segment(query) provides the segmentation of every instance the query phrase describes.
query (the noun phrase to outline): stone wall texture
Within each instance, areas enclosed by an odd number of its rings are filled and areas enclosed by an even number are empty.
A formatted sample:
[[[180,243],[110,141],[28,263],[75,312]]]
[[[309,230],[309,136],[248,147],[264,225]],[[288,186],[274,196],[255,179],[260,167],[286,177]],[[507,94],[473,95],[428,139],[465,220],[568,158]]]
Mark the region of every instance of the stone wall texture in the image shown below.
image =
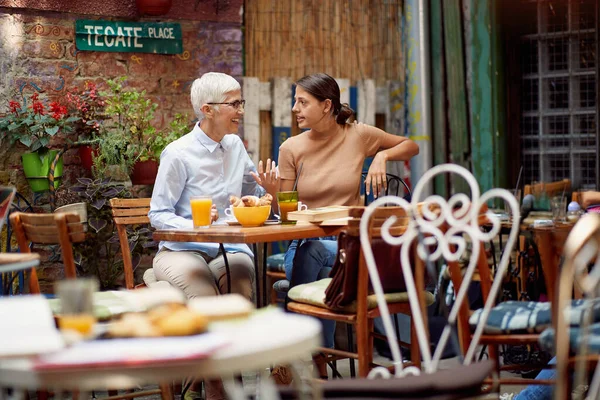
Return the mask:
[[[154,123],[157,129],[166,126],[176,113],[188,113],[191,127],[195,118],[190,103],[189,91],[192,81],[207,71],[225,72],[237,78],[243,76],[242,27],[242,12],[243,0],[219,1],[174,0],[171,10],[166,16],[147,18],[139,16],[134,1],[106,0],[99,2],[66,1],[0,0],[0,117],[7,112],[9,99],[19,100],[36,92],[40,93],[40,98],[47,101],[60,100],[72,88],[83,88],[86,81],[95,82],[101,90],[106,88],[106,80],[126,75],[126,86],[146,91],[159,106]],[[174,22],[182,25],[184,53],[177,55],[163,55],[139,53],[119,53],[78,51],[75,45],[74,28],[77,19],[93,19],[147,22]],[[0,141],[0,185],[13,185],[30,201],[47,210],[47,195],[34,195],[29,188],[21,166],[21,154],[28,150],[23,146],[11,146],[5,141]],[[77,149],[72,147],[65,152],[62,190],[73,184],[78,177],[88,176],[88,172],[81,167]],[[49,282],[59,276],[59,265],[47,264],[56,268],[46,268]],[[52,142],[53,147],[60,148],[67,142],[65,137],[60,137]],[[149,196],[151,188],[134,188],[134,192]]]

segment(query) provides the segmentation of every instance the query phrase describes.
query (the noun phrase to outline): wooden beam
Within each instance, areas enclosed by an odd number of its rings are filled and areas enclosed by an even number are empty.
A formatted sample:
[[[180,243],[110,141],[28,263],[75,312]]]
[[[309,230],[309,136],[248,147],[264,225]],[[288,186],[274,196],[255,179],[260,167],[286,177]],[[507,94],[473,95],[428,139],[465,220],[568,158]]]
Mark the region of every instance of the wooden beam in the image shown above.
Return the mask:
[[[460,165],[470,170],[469,123],[468,125],[467,104],[463,52],[463,34],[461,14],[461,0],[444,0],[443,5],[443,19],[446,63],[446,72],[448,95],[448,112],[450,131],[450,162]],[[453,194],[459,192],[465,193],[469,190],[465,181],[459,177],[452,176],[451,181]]]
[[[340,101],[342,104],[347,103],[345,104],[350,104],[350,80],[348,79],[342,79],[336,78],[336,82],[337,82],[340,89]]]
[[[494,158],[494,169],[493,186],[501,188],[509,187],[508,182],[508,166],[507,153],[508,143],[506,119],[506,100],[507,98],[505,65],[506,59],[503,53],[504,46],[503,35],[504,28],[502,23],[501,12],[506,12],[498,2],[493,2],[490,9],[491,17],[492,66],[492,135],[494,142],[493,148]],[[515,166],[517,170],[521,167]],[[510,158],[514,160],[515,156]]]
[[[375,126],[376,89],[375,86],[375,81],[371,79],[360,80],[357,84],[358,96],[358,105],[357,114],[359,121],[369,125]]]
[[[278,161],[279,146],[291,135],[291,124],[292,120],[291,107],[291,100],[292,96],[291,91],[291,79],[286,77],[287,78],[274,78],[272,82],[273,94],[272,106],[273,138],[272,142],[273,146],[273,158],[277,163]]]
[[[481,191],[485,192],[495,186],[493,181],[495,160],[493,125],[492,60],[490,3],[486,0],[468,0],[465,14],[467,61],[467,76],[469,80],[468,87],[470,118],[472,173],[479,183]]]
[[[243,77],[243,97],[246,101],[244,111],[243,121],[244,133],[244,138],[247,145],[247,151],[250,157],[256,166],[258,166],[260,146],[260,116],[259,105],[260,101],[259,82],[258,78],[252,77]]]
[[[434,1],[430,3],[430,14],[431,18],[430,33],[431,47],[430,52],[431,56],[432,100],[432,130],[433,164],[438,165],[448,162],[447,127],[445,78],[443,25],[442,4],[438,1]],[[434,186],[434,190],[435,194],[448,198],[448,193],[447,176],[439,175],[435,177]]]

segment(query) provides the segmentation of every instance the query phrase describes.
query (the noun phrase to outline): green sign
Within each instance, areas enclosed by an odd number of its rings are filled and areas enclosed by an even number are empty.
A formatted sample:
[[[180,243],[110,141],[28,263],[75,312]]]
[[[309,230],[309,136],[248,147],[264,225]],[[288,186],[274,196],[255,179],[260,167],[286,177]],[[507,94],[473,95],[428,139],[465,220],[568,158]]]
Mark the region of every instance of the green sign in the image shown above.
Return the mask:
[[[179,23],[155,23],[85,20],[76,20],[76,45],[78,50],[86,50],[110,52],[134,52],[164,54],[181,54],[183,49],[181,27]]]

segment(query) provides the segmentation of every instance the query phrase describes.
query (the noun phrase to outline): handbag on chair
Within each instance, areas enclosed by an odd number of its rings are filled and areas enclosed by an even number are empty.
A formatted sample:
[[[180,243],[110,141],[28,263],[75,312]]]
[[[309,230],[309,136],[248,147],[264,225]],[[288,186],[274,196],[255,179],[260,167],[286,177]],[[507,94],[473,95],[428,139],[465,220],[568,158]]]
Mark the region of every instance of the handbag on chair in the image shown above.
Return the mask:
[[[325,304],[332,309],[341,309],[356,300],[357,294],[357,286],[360,250],[360,237],[341,232],[338,237],[338,249],[335,261],[329,276],[333,279],[325,292]],[[405,292],[406,288],[400,264],[400,257],[401,245],[393,246],[387,243],[381,238],[372,238],[372,248],[384,291],[388,293],[397,292]],[[373,293],[371,287],[368,292]]]

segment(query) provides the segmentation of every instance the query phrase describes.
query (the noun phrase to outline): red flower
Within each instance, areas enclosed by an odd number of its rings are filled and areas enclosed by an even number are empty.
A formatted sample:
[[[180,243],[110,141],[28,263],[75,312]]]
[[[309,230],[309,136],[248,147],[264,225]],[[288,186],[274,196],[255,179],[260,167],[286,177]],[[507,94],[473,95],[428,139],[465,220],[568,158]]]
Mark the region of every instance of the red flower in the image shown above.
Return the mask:
[[[38,101],[34,101],[32,107],[34,114],[44,115],[44,107],[42,103]],[[33,100],[33,95],[32,98]]]
[[[9,103],[9,107],[11,112],[16,115],[17,115],[21,108],[21,106],[19,102],[11,100]]]

